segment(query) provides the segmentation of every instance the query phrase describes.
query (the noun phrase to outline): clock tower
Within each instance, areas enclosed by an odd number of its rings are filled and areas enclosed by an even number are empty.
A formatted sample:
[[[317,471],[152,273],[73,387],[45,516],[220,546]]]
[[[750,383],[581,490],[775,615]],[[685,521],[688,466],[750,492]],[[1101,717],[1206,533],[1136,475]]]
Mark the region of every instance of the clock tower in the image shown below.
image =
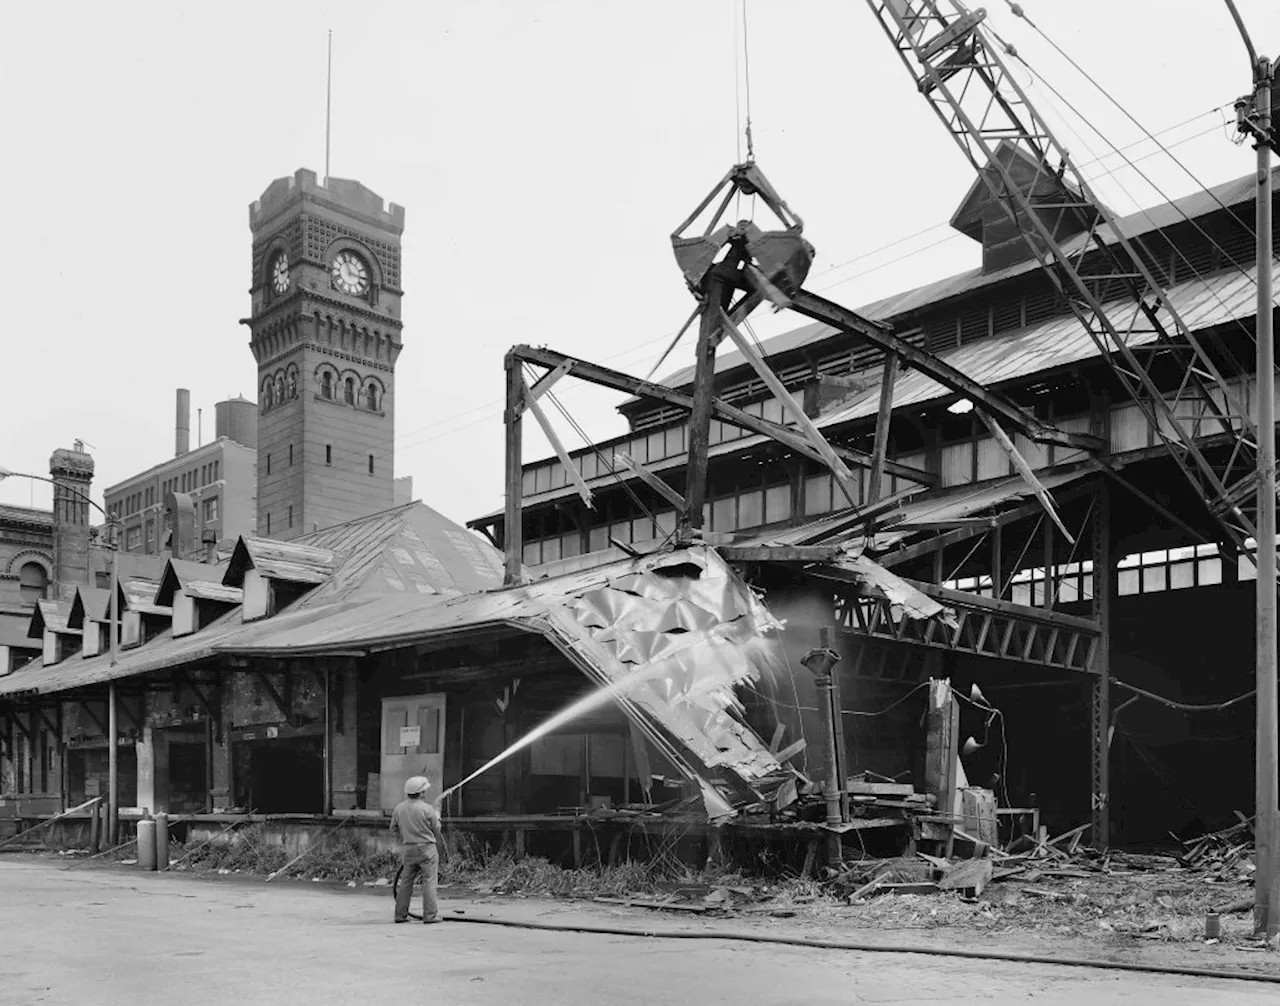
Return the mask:
[[[405,209],[393,203],[386,209],[380,197],[357,181],[329,177],[320,183],[315,173],[305,169],[274,181],[250,207],[252,240],[251,347],[258,366],[258,408],[257,534],[283,540],[393,506],[394,367],[401,349],[401,242]]]

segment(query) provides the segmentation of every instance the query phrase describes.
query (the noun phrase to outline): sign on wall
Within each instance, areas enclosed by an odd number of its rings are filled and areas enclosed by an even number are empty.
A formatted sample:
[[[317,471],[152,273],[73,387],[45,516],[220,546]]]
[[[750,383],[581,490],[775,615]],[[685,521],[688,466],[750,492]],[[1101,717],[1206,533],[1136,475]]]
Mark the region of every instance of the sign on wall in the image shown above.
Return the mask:
[[[421,728],[417,725],[411,726],[403,726],[399,728],[399,743],[401,748],[418,748],[421,738]]]

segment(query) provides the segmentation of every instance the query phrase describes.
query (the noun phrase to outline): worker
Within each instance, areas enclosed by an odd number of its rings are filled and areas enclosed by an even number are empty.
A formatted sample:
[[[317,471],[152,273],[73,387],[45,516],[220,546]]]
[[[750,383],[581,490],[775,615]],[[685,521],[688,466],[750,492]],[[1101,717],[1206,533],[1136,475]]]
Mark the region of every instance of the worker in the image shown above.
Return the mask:
[[[425,797],[431,782],[424,776],[413,776],[406,781],[404,789],[406,798],[397,805],[392,813],[390,829],[402,844],[402,873],[396,895],[394,922],[399,923],[408,922],[414,880],[420,874],[423,880],[422,905],[422,922],[429,924],[442,921],[438,916],[437,891],[439,856],[444,845],[439,812]]]

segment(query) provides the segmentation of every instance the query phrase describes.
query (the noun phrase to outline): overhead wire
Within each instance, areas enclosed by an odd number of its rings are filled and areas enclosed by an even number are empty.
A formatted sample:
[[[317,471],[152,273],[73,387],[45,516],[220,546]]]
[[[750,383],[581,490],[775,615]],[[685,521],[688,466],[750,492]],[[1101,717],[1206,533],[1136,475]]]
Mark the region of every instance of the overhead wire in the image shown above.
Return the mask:
[[[1250,275],[1247,269],[1235,262],[1209,233],[1141,169],[1137,167],[1137,162],[1121,152],[1114,142],[1067,98],[1013,46],[1006,42],[993,29],[988,29],[1011,57],[1017,60],[1032,77],[1058,99],[1090,130],[1125,161],[1184,221],[1188,223],[1238,272],[1248,281],[1256,285],[1256,277]],[[1216,300],[1231,318],[1232,322],[1251,340],[1253,335],[1244,323],[1226,304],[1220,293],[1210,285],[1204,275],[1197,269],[1177,243],[1168,241],[1173,253],[1204,287],[1207,295],[1189,309],[1187,313],[1195,310],[1208,299]],[[1019,5],[1010,3],[1015,15],[1023,17],[1051,45],[1097,89],[1102,90],[1101,86],[1023,14]],[[1155,231],[1159,229],[1149,210],[1141,206],[1118,177],[1112,180],[1129,200],[1138,206],[1137,215],[1143,216]],[[1149,132],[1111,95],[1107,94],[1107,98],[1146,133]],[[1192,174],[1191,178],[1224,210],[1229,209]],[[1161,151],[1191,175],[1170,152],[1170,148],[1155,140]],[[1156,261],[1140,237],[1132,240],[1152,261]],[[1077,137],[1089,153],[1094,156],[1087,141],[1077,133]],[[1061,116],[1064,124],[1070,129],[1065,116]],[[1252,236],[1253,230],[1245,226]]]
[[[1009,0],[1005,0],[1013,15],[1025,21],[1044,41],[1079,73],[1132,123],[1142,131],[1145,137],[1163,147],[1153,134],[1123,105],[1068,53],[1027,15],[1022,5]],[[1179,168],[1223,210],[1230,210],[1188,167],[1166,149],[1165,151]],[[1256,236],[1254,229],[1246,220],[1236,217],[1237,220],[1251,236]]]

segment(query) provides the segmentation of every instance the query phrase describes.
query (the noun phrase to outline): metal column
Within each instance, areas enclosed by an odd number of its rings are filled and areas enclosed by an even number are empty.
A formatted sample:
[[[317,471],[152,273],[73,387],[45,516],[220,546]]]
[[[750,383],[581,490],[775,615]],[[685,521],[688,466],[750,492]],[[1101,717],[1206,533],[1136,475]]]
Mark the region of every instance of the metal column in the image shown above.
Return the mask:
[[[1109,777],[1110,711],[1110,617],[1115,582],[1111,547],[1110,488],[1104,483],[1099,486],[1094,498],[1094,513],[1092,528],[1093,595],[1090,613],[1101,629],[1095,645],[1091,702],[1091,833],[1094,848],[1104,849],[1110,844],[1110,781]]]
[[[1258,57],[1255,66],[1254,116],[1260,136],[1256,142],[1257,158],[1256,230],[1258,275],[1256,332],[1258,389],[1257,584],[1257,647],[1256,676],[1257,698],[1255,927],[1272,935],[1280,931],[1280,835],[1278,773],[1276,526],[1274,343],[1272,293],[1272,203],[1270,154],[1273,66],[1266,57]]]

